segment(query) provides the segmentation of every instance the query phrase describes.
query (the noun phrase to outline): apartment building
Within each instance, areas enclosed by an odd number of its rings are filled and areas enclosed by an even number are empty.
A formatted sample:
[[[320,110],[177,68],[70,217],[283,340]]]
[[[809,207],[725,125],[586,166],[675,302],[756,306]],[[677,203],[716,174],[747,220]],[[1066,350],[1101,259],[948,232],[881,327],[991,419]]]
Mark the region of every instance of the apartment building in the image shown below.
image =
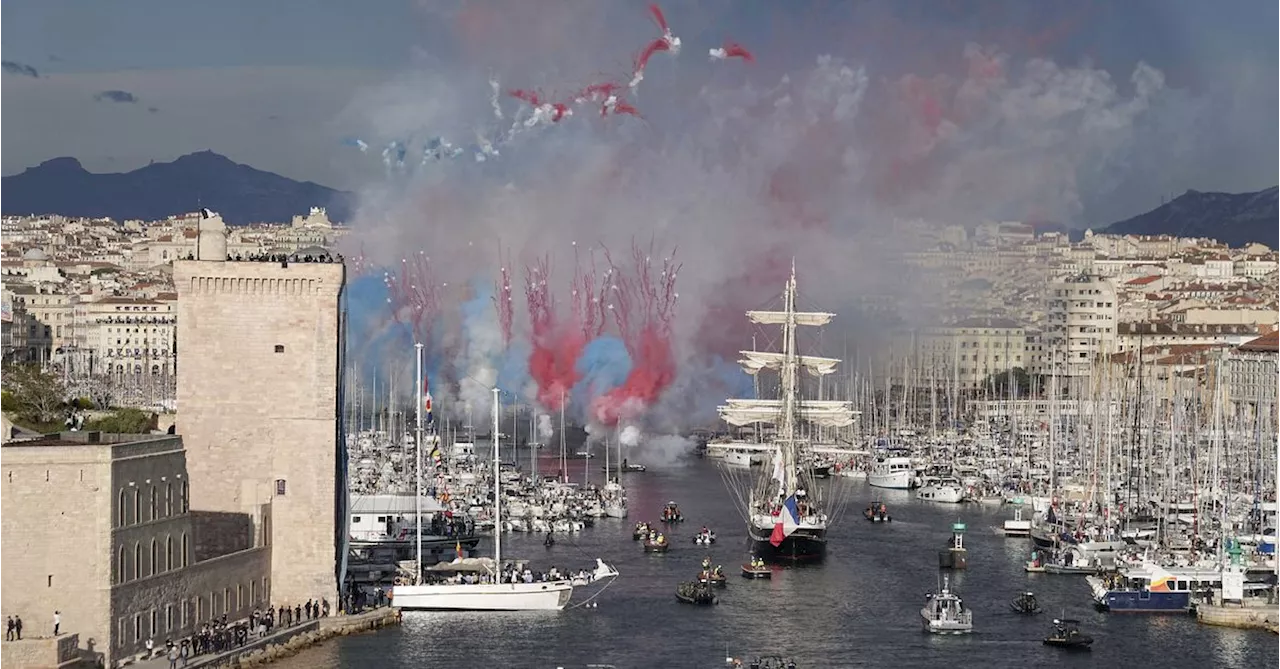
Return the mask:
[[[1119,311],[1116,287],[1111,280],[1094,275],[1081,274],[1068,277],[1051,283],[1047,290],[1046,322],[1044,328],[1044,342],[1047,358],[1045,373],[1071,377],[1089,376],[1094,360],[1116,351],[1117,324]]]

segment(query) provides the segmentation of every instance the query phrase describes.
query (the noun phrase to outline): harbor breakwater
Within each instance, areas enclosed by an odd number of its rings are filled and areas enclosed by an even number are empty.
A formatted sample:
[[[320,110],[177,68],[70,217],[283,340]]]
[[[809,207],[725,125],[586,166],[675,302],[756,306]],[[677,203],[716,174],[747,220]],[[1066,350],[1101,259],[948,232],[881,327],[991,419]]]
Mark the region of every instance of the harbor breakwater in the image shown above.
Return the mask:
[[[1270,603],[1246,606],[1233,605],[1201,605],[1196,608],[1196,615],[1199,622],[1210,625],[1248,629],[1261,629],[1274,630],[1280,620],[1280,607]]]

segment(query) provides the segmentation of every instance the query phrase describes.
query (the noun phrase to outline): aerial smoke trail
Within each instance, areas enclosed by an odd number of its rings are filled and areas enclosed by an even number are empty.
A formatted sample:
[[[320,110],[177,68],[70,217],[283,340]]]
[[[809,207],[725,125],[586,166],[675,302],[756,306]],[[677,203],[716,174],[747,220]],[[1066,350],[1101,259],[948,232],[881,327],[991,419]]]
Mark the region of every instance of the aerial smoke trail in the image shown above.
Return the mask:
[[[502,328],[492,307],[495,296],[489,293],[487,281],[476,279],[471,286],[473,297],[462,304],[462,345],[454,364],[458,372],[459,398],[468,403],[479,415],[488,410],[492,402],[491,389],[499,384],[499,366],[505,347]]]
[[[636,419],[660,397],[676,377],[676,361],[671,342],[671,326],[678,294],[674,289],[680,266],[674,263],[674,253],[663,260],[661,274],[655,278],[652,274],[652,242],[647,253],[633,242],[632,253],[634,266],[627,272],[623,272],[606,253],[614,278],[614,317],[632,362],[632,368],[622,385],[596,398],[592,405],[592,419],[607,426],[617,425],[620,419]]]
[[[548,410],[559,410],[577,382],[576,362],[586,342],[580,330],[557,320],[555,303],[550,284],[550,258],[544,257],[526,269],[526,295],[530,317],[530,342],[532,349],[529,359],[529,374],[537,384],[537,403]]]

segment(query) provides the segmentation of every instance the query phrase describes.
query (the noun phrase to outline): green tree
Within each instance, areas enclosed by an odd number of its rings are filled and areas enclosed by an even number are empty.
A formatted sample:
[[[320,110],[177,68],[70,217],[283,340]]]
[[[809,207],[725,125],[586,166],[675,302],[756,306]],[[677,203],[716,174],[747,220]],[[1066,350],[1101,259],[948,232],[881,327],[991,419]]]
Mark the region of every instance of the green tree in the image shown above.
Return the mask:
[[[983,383],[983,387],[1000,398],[1012,396],[1016,398],[1026,398],[1032,395],[1033,390],[1043,391],[1042,379],[1027,372],[1024,368],[1016,367],[1008,370],[990,375]]]
[[[67,392],[62,380],[55,375],[40,369],[38,365],[30,364],[8,366],[4,372],[4,389],[9,392],[19,421],[42,428],[59,423],[64,417],[66,409]]]
[[[134,408],[121,408],[107,416],[89,421],[85,426],[84,430],[124,434],[145,434],[154,429],[157,421],[154,415],[142,410]]]

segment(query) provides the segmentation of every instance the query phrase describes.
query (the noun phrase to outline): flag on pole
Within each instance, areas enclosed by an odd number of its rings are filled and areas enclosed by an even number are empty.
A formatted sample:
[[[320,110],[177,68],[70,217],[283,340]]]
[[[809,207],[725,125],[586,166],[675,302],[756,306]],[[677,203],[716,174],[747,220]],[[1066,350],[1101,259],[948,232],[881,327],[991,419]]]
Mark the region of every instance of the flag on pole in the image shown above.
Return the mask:
[[[461,559],[465,557],[464,552],[461,546],[460,541],[457,541],[455,549],[457,559]]]
[[[424,398],[424,422],[429,425],[433,423],[432,406],[432,397],[429,390],[429,380],[425,372],[423,376],[424,386],[423,390]]]
[[[786,537],[792,534],[799,526],[799,516],[796,499],[794,493],[784,501],[775,519],[775,525],[770,538],[770,543],[775,547],[779,547]]]

